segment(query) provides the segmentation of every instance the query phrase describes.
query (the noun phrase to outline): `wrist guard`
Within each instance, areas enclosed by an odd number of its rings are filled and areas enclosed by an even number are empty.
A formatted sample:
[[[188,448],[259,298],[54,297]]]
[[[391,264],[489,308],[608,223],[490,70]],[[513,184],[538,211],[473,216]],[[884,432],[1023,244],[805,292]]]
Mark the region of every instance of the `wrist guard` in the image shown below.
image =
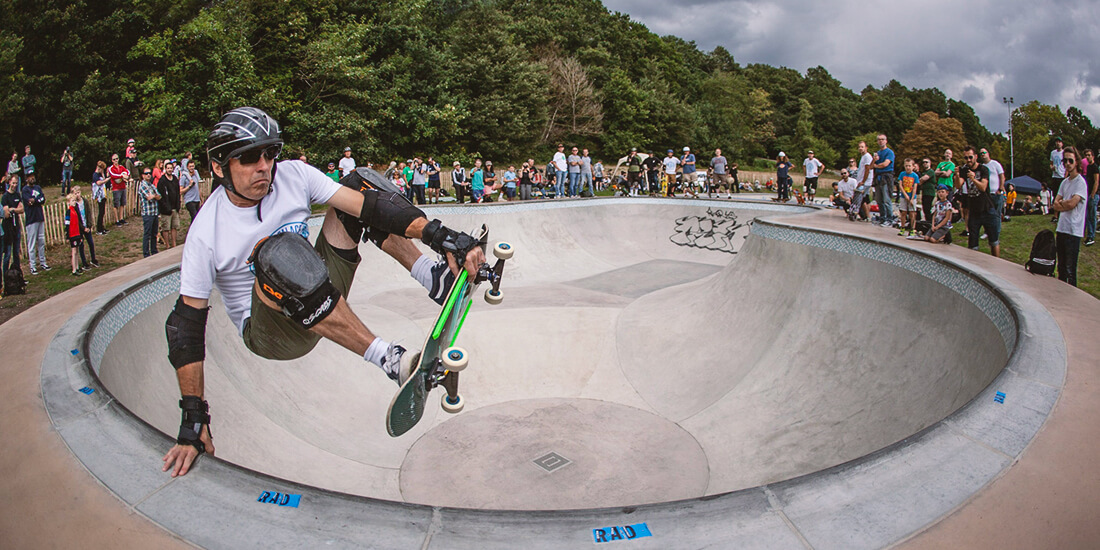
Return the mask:
[[[479,240],[465,233],[457,232],[442,225],[440,220],[434,219],[424,227],[421,240],[434,251],[444,256],[450,252],[460,266],[464,264],[467,254],[472,250],[482,244]]]
[[[207,426],[208,431],[211,417],[208,413],[208,403],[197,396],[183,396],[179,403],[182,412],[181,417],[181,423],[177,443],[181,445],[190,445],[196,448],[201,455],[205,452],[205,446],[200,438],[203,426]]]

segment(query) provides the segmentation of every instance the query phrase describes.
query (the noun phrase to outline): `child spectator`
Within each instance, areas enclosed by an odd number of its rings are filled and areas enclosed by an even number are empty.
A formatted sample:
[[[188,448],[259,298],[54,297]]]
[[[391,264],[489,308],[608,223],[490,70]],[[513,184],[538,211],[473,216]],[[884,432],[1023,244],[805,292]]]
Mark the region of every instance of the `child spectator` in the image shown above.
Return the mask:
[[[906,158],[903,163],[904,170],[899,176],[898,182],[899,186],[899,201],[898,210],[902,213],[901,228],[898,234],[902,236],[910,236],[914,234],[918,208],[917,198],[918,184],[920,177],[916,172],[916,162],[911,158]]]
[[[405,163],[401,161],[391,173],[391,181],[403,195],[407,196],[408,194],[407,185],[405,175]]]
[[[79,195],[71,192],[67,197],[67,210],[64,218],[71,254],[72,276],[79,276],[82,272],[78,264],[78,250],[82,244],[81,217],[78,205],[79,199]]]
[[[1005,196],[1006,200],[1006,206],[1005,211],[1008,212],[1015,210],[1015,205],[1017,197],[1017,193],[1013,184],[1007,184]]]
[[[948,198],[949,191],[947,185],[939,184],[937,189],[936,196],[937,201],[933,204],[932,209],[933,217],[932,226],[923,238],[928,242],[936,243],[943,242],[949,245],[951,241],[950,230],[952,226],[951,221],[954,211],[953,205]]]
[[[1043,182],[1041,184],[1041,189],[1039,197],[1040,208],[1043,215],[1049,215],[1050,211],[1050,205],[1052,201],[1052,195],[1051,191],[1048,187],[1047,183]]]
[[[482,168],[482,163],[481,159],[476,159],[471,174],[471,190],[472,202],[477,203],[482,202],[482,198],[484,193],[485,187],[484,172]]]
[[[516,188],[518,180],[514,165],[509,165],[503,176],[503,195],[509,200],[515,199],[516,194]]]

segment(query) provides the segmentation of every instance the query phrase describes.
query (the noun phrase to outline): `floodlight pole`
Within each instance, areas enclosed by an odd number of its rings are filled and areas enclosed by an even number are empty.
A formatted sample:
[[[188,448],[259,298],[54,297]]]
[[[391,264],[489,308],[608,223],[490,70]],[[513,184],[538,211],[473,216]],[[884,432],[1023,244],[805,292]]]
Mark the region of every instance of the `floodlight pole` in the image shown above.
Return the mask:
[[[1010,179],[1014,179],[1014,130],[1013,126],[1015,109],[1014,104],[1014,98],[1010,97],[1003,97],[1002,99],[1004,104],[1010,106],[1010,125],[1009,129],[1010,145]]]

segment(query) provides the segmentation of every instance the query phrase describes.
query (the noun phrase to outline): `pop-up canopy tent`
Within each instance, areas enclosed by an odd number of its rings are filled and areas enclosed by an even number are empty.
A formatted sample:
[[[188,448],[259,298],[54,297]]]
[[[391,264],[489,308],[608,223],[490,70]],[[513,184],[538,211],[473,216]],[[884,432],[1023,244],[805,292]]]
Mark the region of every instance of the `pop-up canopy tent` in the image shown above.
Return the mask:
[[[1026,194],[1037,195],[1041,192],[1041,183],[1037,180],[1029,176],[1024,175],[1008,180],[1005,185],[1012,184],[1017,192]]]
[[[619,159],[614,169],[611,173],[612,178],[619,175],[625,175],[625,168],[623,168],[623,172],[620,174],[620,168],[627,164],[629,158],[629,154]],[[648,154],[638,152],[637,155],[639,159],[639,162],[641,162],[648,158]]]

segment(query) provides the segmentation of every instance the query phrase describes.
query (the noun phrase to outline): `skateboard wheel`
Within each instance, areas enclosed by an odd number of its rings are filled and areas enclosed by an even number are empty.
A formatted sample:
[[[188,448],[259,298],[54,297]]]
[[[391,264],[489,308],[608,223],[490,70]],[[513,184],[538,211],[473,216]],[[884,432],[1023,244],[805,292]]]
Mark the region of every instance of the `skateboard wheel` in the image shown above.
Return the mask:
[[[496,305],[500,304],[503,300],[503,292],[499,290],[495,291],[491,288],[486,290],[484,297],[486,302],[492,305]]]
[[[463,348],[457,347],[451,347],[444,350],[442,357],[443,366],[449,371],[458,372],[466,368],[468,364],[468,354]]]
[[[500,242],[495,245],[493,249],[493,253],[496,258],[504,260],[511,259],[515,250],[510,243],[504,242]]]
[[[444,411],[452,414],[460,412],[463,408],[465,403],[464,398],[458,393],[454,403],[452,404],[448,394],[444,393],[441,397],[441,405]]]

